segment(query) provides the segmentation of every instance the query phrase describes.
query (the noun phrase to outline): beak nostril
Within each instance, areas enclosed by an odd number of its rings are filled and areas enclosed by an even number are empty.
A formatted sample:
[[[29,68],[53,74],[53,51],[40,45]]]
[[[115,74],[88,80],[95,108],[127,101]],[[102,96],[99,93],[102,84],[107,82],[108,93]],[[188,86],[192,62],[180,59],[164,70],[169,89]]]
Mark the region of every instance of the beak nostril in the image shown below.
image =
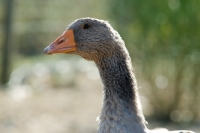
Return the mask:
[[[64,42],[65,40],[63,37],[60,41],[59,39],[58,45]]]

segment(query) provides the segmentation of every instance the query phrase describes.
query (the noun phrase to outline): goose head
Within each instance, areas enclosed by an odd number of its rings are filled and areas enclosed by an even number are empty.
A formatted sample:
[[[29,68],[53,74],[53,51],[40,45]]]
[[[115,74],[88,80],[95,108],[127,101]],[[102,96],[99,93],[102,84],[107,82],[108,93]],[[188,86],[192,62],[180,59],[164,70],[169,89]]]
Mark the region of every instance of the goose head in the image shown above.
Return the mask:
[[[109,23],[105,21],[92,18],[82,18],[75,21],[71,24],[68,27],[63,33],[61,36],[60,36],[47,47],[44,49],[44,53],[47,54],[55,54],[59,53],[74,54],[82,56],[84,59],[89,60],[95,61],[101,58],[103,58],[109,56],[115,52],[116,51],[116,47],[121,47],[120,43],[118,42],[122,42],[121,38],[117,32],[111,27]]]

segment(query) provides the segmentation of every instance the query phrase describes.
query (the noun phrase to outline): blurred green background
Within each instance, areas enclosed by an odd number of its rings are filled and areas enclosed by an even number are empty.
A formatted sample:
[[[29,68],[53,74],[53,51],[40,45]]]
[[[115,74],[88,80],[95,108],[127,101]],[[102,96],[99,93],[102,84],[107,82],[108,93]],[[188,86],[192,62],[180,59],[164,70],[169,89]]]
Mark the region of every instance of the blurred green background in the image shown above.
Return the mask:
[[[138,84],[144,113],[149,123],[148,127],[153,128],[159,126],[167,127],[170,129],[191,129],[195,131],[200,131],[199,127],[200,119],[200,11],[200,1],[196,0],[168,0],[164,1],[156,0],[152,1],[146,0],[141,1],[137,0],[98,0],[94,1],[86,0],[85,1],[77,0],[72,1],[68,0],[36,0],[32,1],[20,0],[0,0],[0,78],[1,82],[0,99],[0,132],[13,133],[36,133],[55,132],[59,133],[68,132],[87,132],[91,133],[96,132],[97,122],[94,121],[100,112],[102,96],[101,85],[99,75],[94,63],[86,61],[77,56],[65,55],[59,55],[49,56],[43,55],[43,49],[48,45],[64,31],[68,25],[76,19],[83,17],[91,17],[108,20],[111,24],[120,34],[125,42],[132,59],[133,66],[138,80]]]

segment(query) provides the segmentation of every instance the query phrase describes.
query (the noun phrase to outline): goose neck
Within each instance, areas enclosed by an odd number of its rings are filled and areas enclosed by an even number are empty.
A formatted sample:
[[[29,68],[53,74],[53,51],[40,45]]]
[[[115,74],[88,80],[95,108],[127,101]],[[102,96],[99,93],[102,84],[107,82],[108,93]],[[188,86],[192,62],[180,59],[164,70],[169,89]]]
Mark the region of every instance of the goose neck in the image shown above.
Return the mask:
[[[100,123],[99,127],[100,133],[102,129],[103,130],[106,130],[107,126],[106,127],[106,123],[112,125],[114,129],[112,130],[115,130],[114,126],[115,127],[127,127],[127,129],[134,130],[134,127],[138,129],[139,133],[144,133],[146,128],[145,125],[145,121],[139,105],[141,105],[140,101],[138,98],[137,86],[136,81],[134,75],[132,71],[132,66],[130,60],[130,58],[118,58],[115,56],[103,59],[97,63],[96,64],[98,67],[103,84],[103,91],[104,95],[103,102],[103,107],[101,111],[101,114],[99,118]]]

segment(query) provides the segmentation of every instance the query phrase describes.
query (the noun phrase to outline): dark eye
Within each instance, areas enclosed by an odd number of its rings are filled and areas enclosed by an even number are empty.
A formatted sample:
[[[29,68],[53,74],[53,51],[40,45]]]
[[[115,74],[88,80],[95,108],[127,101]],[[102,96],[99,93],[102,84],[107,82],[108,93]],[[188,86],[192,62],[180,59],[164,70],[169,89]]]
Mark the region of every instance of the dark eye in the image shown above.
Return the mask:
[[[83,27],[83,29],[89,29],[90,26],[88,24],[84,24]]]

